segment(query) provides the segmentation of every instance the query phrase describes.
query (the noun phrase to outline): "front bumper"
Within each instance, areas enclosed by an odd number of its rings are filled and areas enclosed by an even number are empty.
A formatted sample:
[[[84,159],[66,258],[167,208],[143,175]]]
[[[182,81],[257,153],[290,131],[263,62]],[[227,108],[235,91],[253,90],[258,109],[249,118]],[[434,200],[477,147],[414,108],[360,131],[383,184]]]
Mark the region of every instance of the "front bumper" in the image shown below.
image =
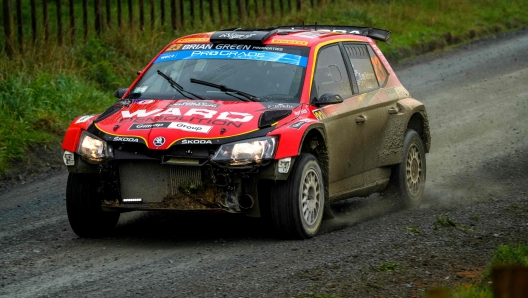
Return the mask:
[[[208,156],[215,148],[195,146],[182,148],[172,152],[152,152],[129,150],[114,148],[114,159],[99,165],[95,165],[85,162],[75,153],[74,164],[67,167],[69,172],[99,174],[101,182],[101,201],[103,209],[108,211],[157,210],[169,210],[244,213],[256,216],[260,214],[258,206],[258,186],[260,180],[286,180],[289,173],[284,173],[284,161],[279,165],[279,161],[274,160],[250,167],[241,168],[221,166],[209,161]],[[193,153],[191,158],[185,158],[183,154],[188,155],[189,151]]]

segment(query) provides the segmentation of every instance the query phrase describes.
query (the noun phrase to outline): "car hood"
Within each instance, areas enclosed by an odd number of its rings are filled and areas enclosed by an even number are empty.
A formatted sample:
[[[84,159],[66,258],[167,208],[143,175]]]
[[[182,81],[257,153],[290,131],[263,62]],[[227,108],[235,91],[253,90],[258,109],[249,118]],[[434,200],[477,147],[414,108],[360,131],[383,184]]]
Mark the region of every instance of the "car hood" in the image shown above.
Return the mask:
[[[295,111],[301,109],[301,104],[293,103],[249,102],[208,100],[136,100],[105,118],[101,119],[105,111],[94,123],[95,127],[101,132],[104,138],[109,141],[139,143],[143,143],[152,149],[166,149],[174,144],[218,144],[223,143],[233,137],[252,133],[266,129],[277,127],[293,120],[300,115]],[[281,113],[280,111],[292,111],[292,113],[282,112],[285,117],[267,125],[261,125],[259,129],[259,120],[262,114],[267,113],[265,118],[272,119]]]

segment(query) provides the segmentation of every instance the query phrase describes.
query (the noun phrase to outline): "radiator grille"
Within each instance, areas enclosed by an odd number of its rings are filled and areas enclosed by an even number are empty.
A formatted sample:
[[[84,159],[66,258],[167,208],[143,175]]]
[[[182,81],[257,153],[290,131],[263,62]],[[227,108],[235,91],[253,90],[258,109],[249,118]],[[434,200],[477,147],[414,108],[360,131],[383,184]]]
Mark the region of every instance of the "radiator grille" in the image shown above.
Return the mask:
[[[201,167],[163,165],[155,161],[128,161],[120,164],[119,168],[121,191],[122,198],[142,198],[144,203],[152,203],[161,202],[165,196],[177,194],[179,186],[184,186],[184,187],[193,185],[198,186],[202,185]]]
[[[172,195],[176,195],[180,185],[187,186],[191,185],[198,186],[202,186],[201,167],[183,166],[170,166],[171,192]]]

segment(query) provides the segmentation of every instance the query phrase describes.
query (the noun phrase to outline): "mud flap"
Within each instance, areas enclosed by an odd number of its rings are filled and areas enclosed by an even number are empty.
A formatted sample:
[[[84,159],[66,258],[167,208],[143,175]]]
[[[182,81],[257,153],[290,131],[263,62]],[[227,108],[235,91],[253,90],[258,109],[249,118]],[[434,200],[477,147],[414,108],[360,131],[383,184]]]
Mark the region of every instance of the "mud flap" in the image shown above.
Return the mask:
[[[329,204],[325,204],[325,206],[323,212],[323,220],[334,219],[335,217],[331,208]]]

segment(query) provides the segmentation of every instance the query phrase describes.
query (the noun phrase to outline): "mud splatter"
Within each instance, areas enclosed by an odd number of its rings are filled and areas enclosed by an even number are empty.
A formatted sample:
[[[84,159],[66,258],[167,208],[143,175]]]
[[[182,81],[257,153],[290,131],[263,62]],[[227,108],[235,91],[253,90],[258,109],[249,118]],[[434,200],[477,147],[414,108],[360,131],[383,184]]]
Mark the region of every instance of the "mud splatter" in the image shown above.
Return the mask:
[[[116,200],[103,200],[102,205],[105,206],[118,206],[120,205],[119,200],[115,199]]]
[[[203,188],[205,189],[186,190],[181,187],[176,195],[169,195],[165,196],[161,202],[154,207],[156,208],[178,209],[191,210],[199,210],[211,208],[220,208],[221,206],[220,202],[222,194],[213,187]]]

